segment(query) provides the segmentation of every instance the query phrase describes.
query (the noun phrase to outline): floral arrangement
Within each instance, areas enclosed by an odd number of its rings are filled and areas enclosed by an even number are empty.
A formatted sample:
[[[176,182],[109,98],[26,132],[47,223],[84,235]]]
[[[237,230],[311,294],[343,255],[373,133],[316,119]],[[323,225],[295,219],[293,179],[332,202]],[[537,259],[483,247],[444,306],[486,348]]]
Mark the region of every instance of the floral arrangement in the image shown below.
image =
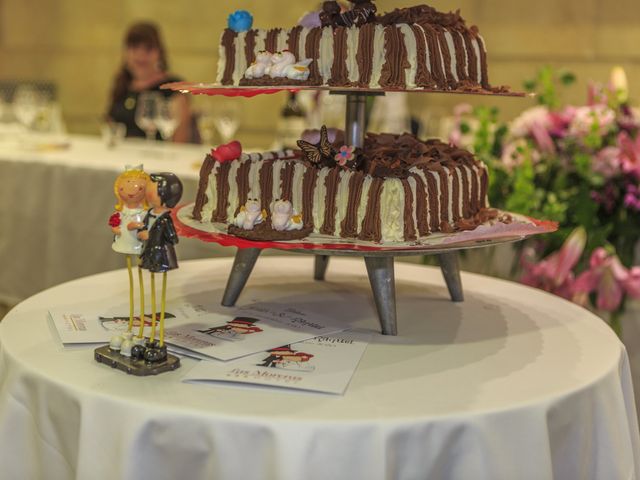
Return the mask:
[[[508,125],[497,121],[498,111],[484,107],[457,106],[450,140],[453,144],[473,150],[490,168],[489,198],[493,207],[559,222],[559,231],[523,245],[518,265],[523,271],[522,282],[550,291],[607,314],[615,328],[628,297],[640,298],[640,267],[632,267],[640,235],[640,112],[630,106],[626,77],[622,69],[615,68],[607,85],[590,83],[586,105],[562,107],[557,87],[575,82],[574,75],[543,68],[535,79],[525,84],[527,89],[536,93],[537,105],[525,111]]]

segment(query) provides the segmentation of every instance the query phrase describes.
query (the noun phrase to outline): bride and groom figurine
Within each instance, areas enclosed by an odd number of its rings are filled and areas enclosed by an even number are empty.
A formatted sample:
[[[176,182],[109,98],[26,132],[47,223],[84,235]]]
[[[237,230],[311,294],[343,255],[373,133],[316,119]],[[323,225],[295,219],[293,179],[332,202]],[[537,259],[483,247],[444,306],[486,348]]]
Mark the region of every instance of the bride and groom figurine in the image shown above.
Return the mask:
[[[142,165],[126,167],[124,172],[118,176],[114,184],[114,192],[118,201],[115,207],[115,213],[110,217],[109,222],[114,238],[111,249],[125,255],[129,279],[129,322],[127,331],[112,338],[109,348],[126,357],[151,363],[164,362],[167,358],[167,350],[164,341],[164,328],[166,297],[167,272],[178,267],[174,245],[178,243],[178,237],[171,216],[171,209],[176,206],[182,195],[183,187],[178,177],[171,173],[158,173],[146,174]],[[148,340],[144,338],[144,321],[139,322],[138,334],[134,338],[134,294],[133,261],[134,257],[138,266],[139,291],[140,295],[140,313],[138,318],[144,318],[145,306],[144,284],[142,270],[150,271],[151,287],[151,332]],[[159,321],[157,321],[155,278],[155,273],[162,273],[162,288]],[[159,322],[159,337],[156,341],[156,327]]]

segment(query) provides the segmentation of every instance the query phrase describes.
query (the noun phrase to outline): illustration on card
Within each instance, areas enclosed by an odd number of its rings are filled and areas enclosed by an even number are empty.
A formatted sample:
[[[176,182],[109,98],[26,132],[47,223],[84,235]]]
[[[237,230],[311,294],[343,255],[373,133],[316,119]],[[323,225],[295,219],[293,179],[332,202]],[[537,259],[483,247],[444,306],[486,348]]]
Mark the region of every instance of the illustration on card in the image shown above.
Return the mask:
[[[227,324],[223,326],[209,328],[202,330],[197,330],[198,332],[224,340],[233,341],[239,341],[243,340],[245,335],[262,332],[263,330],[254,324],[259,323],[259,319],[248,317],[236,317],[232,320],[227,322]]]
[[[268,356],[263,359],[261,363],[256,364],[256,366],[276,368],[288,370],[310,372],[315,370],[315,366],[308,362],[315,356],[311,354],[299,351],[293,350],[290,345],[286,345],[268,350]]]
[[[99,316],[98,319],[102,328],[108,331],[122,332],[127,331],[130,318],[127,316],[117,316],[109,317]],[[152,318],[150,314],[145,314],[144,319],[144,327],[152,327]],[[138,328],[140,325],[140,318],[138,314],[133,317],[133,327]],[[177,317],[173,314],[165,311],[165,319],[172,319]]]

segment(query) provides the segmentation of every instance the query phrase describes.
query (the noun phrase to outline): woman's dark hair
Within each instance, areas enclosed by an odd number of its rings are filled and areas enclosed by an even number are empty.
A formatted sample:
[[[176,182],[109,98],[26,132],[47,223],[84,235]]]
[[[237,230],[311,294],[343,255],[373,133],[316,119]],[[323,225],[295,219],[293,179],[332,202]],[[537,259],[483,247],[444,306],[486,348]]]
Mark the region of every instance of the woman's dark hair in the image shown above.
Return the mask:
[[[182,197],[183,190],[183,186],[179,178],[173,173],[164,172],[162,173],[154,173],[150,174],[150,177],[153,182],[158,184],[158,194],[163,204],[167,207],[171,208],[175,207]]]
[[[157,49],[159,52],[160,69],[165,73],[169,68],[166,54],[166,50],[158,27],[154,24],[149,22],[139,22],[130,26],[125,36],[124,43],[124,48],[135,47],[142,45],[150,49]],[[116,75],[112,92],[112,104],[125,97],[129,85],[133,78],[131,73],[127,68],[126,62],[124,62]]]

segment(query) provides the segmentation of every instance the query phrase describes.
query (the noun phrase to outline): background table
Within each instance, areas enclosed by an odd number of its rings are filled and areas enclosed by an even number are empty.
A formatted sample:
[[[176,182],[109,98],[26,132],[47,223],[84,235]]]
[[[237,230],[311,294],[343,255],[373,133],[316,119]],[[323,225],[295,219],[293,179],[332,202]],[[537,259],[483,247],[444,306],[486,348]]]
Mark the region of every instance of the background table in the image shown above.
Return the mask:
[[[516,284],[465,273],[466,302],[450,303],[439,270],[401,263],[397,267],[399,337],[374,336],[344,397],[268,389],[180,383],[180,379],[196,362],[186,358],[181,369],[158,377],[135,378],[93,361],[91,348],[64,350],[54,340],[46,321],[46,308],[75,302],[127,296],[123,270],[77,280],[38,294],[19,305],[0,324],[0,478],[183,479],[414,479],[419,478],[492,479],[630,479],[640,477],[639,440],[626,352],[617,338],[596,316],[557,297]],[[325,282],[312,281],[312,259],[267,257],[259,261],[239,304],[267,298],[323,310],[327,314],[375,330],[378,326],[363,263],[352,259],[333,259]],[[193,301],[219,303],[232,259],[186,262],[169,276],[170,294]]]
[[[143,163],[147,171],[173,171],[183,180],[185,202],[192,201],[196,192],[200,165],[209,148],[202,145],[189,145],[129,140],[110,150],[99,137],[72,135],[67,148],[46,145],[29,149],[21,148],[19,142],[0,141],[0,303],[12,305],[44,289],[68,280],[91,274],[123,267],[124,258],[109,249],[112,235],[106,223],[116,202],[113,192],[113,183],[126,164],[134,165]],[[215,248],[193,240],[184,239],[178,246],[179,259],[208,257]]]

